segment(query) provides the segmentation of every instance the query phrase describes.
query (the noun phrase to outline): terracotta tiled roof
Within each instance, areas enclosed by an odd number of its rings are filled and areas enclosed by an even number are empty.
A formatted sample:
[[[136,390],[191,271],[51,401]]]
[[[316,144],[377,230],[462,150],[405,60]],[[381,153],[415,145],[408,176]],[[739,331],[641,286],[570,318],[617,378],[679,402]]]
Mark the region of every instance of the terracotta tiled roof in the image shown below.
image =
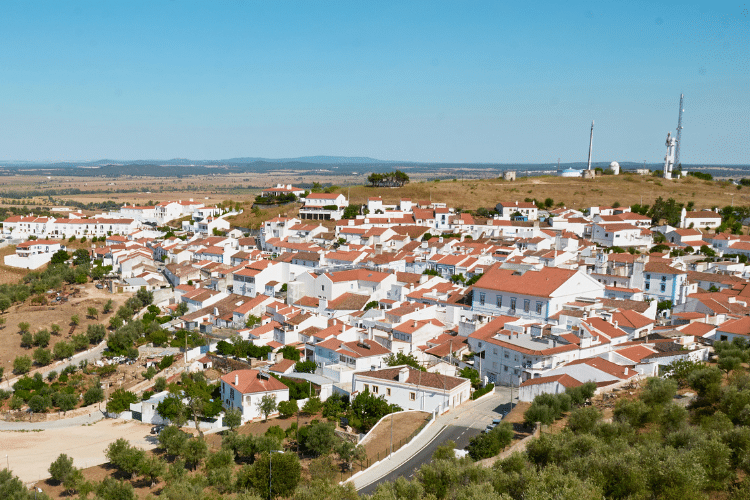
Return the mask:
[[[425,372],[409,367],[402,365],[379,370],[358,373],[356,376],[360,379],[364,377],[383,380],[394,381],[398,381],[400,369],[407,368],[409,373],[405,383],[413,386],[422,387],[427,387],[435,389],[442,389],[451,390],[469,381],[467,379],[452,377],[435,373]]]
[[[288,389],[286,385],[273,377],[263,378],[258,370],[249,370],[235,370],[221,377],[221,380],[236,390],[243,394],[251,394]],[[237,379],[237,384],[234,383]]]

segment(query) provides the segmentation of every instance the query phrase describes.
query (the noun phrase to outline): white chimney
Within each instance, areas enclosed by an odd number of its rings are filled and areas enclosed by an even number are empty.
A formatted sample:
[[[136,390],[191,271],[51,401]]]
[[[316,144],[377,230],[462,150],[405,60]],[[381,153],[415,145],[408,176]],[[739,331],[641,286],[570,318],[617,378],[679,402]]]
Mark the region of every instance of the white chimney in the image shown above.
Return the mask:
[[[234,385],[237,386],[238,386],[239,382],[239,379],[238,374],[235,374],[235,380]]]
[[[409,376],[409,369],[408,367],[404,367],[399,370],[398,377],[398,381],[402,383],[404,383],[408,380]]]
[[[627,375],[629,374],[629,370],[626,366],[624,369],[624,374]]]
[[[417,326],[417,321],[415,318],[413,321],[413,328],[416,328]]]

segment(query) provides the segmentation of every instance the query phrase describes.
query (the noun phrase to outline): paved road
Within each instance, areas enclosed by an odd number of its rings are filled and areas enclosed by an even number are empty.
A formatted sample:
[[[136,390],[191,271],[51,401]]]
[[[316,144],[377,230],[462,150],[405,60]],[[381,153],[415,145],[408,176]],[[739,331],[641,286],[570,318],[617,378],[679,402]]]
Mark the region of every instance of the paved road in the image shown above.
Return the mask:
[[[422,464],[429,462],[436,448],[448,440],[454,441],[459,449],[465,448],[471,439],[482,431],[492,420],[509,411],[510,407],[510,388],[500,387],[493,394],[477,402],[468,403],[460,408],[451,411],[439,417],[433,425],[432,432],[424,434],[422,443],[415,443],[409,446],[409,454],[397,454],[392,458],[402,460],[401,464],[394,467],[386,460],[367,473],[355,479],[354,484],[360,494],[372,494],[380,483],[387,481],[393,481],[399,477],[410,478]],[[514,400],[517,401],[517,392],[513,391]]]

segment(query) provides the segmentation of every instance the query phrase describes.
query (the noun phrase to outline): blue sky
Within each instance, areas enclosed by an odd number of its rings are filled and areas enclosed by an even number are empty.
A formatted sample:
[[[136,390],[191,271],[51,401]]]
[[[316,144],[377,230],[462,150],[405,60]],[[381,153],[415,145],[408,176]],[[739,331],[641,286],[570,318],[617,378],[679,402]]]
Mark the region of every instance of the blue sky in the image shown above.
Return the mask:
[[[166,159],[171,158],[215,159],[248,156],[280,158],[310,155],[369,156],[382,159],[453,162],[525,162],[586,161],[590,120],[595,119],[594,161],[662,161],[666,132],[675,130],[680,92],[686,95],[682,151],[683,163],[750,164],[750,17],[743,1],[512,2],[490,1],[424,2],[210,1],[44,2],[3,0],[0,10],[0,160]]]

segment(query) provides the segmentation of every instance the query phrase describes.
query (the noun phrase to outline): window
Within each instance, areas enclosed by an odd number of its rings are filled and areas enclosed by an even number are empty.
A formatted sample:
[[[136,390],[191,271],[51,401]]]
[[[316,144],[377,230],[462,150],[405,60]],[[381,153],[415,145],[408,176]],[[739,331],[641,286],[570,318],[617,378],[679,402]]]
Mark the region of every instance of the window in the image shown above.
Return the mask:
[[[485,305],[485,293],[481,292],[480,291],[479,297],[479,301],[481,306]]]
[[[369,384],[364,384],[364,390],[365,392],[369,392]]]
[[[325,291],[325,285],[321,285],[321,291]]]
[[[647,280],[650,280],[651,278],[650,274],[646,274],[645,277]]]
[[[536,304],[536,313],[538,314],[542,314],[542,311],[543,305],[541,301],[537,301]]]
[[[497,307],[502,307],[502,295],[497,295],[496,298],[496,303]]]
[[[493,353],[494,355],[498,355],[498,351],[497,348],[493,348]]]
[[[662,283],[660,287],[661,292],[665,292],[666,290],[666,284],[664,283]]]
[[[514,297],[513,296],[510,300],[510,309],[513,311],[515,311],[516,307],[516,298]]]
[[[504,356],[506,359],[509,358],[509,354],[506,350],[504,353]]]
[[[391,396],[391,390],[390,388],[386,388],[386,394],[387,396]]]
[[[508,372],[506,371],[508,371],[508,367],[506,366],[504,366],[504,371]]]
[[[526,299],[524,299],[524,312],[527,313],[530,311],[530,300]]]
[[[377,386],[373,386],[372,389],[373,394],[378,394],[379,390],[379,387]]]
[[[666,276],[662,276],[661,279],[662,282],[666,282]]]
[[[411,401],[415,401],[416,397],[416,394],[414,392],[410,392],[409,395],[410,402]]]
[[[649,290],[650,289],[650,285],[651,284],[647,283],[645,285],[645,290]]]

